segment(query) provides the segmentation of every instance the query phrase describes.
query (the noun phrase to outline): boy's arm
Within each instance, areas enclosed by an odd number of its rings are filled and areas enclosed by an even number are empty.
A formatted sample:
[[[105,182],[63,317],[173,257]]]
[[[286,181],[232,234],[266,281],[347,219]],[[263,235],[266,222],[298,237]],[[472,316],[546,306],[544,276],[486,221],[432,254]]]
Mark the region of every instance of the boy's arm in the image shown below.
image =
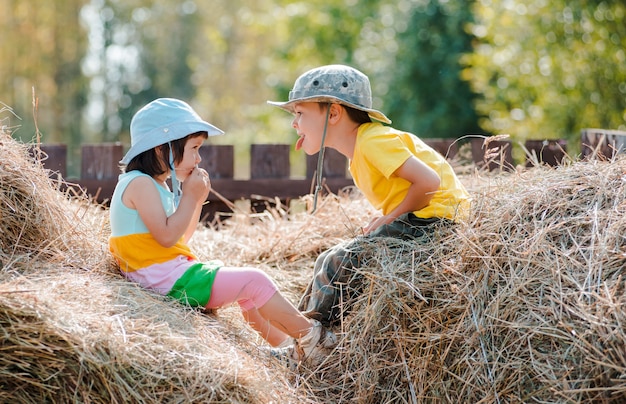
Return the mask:
[[[411,183],[408,192],[404,199],[389,215],[395,218],[405,213],[422,209],[428,205],[433,195],[439,188],[441,179],[438,174],[431,168],[416,157],[411,155],[393,174],[406,180]]]
[[[404,199],[395,209],[384,216],[376,218],[367,226],[363,230],[367,234],[384,224],[390,223],[402,214],[422,209],[428,205],[434,193],[439,189],[440,183],[440,178],[435,171],[416,157],[411,155],[393,174],[410,182],[411,184]]]

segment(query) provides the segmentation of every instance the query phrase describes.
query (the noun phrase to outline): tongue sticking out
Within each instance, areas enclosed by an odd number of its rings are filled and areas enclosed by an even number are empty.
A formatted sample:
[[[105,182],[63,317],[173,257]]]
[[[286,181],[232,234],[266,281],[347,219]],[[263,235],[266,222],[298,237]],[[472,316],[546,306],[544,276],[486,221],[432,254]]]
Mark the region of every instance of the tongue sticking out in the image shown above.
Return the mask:
[[[300,137],[297,141],[295,146],[295,150],[297,151],[301,149],[304,139],[304,137]]]

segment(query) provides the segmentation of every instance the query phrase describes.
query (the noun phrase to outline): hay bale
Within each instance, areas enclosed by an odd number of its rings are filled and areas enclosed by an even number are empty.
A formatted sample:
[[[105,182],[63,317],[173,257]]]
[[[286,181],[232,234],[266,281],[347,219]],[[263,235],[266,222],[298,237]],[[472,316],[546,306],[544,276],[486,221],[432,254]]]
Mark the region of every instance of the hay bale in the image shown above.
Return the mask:
[[[140,402],[145,403],[176,402],[259,403],[298,401],[288,391],[280,391],[286,382],[280,376],[272,377],[271,372],[258,372],[259,363],[240,347],[237,338],[221,326],[215,319],[152,295],[123,280],[114,280],[89,274],[74,274],[68,277],[49,269],[54,275],[40,278],[36,282],[23,280],[0,285],[0,328],[2,332],[0,364],[0,402],[23,403],[46,402],[64,403],[71,402],[110,403]]]
[[[300,399],[296,391],[287,387],[287,380],[275,363],[258,349],[255,339],[244,333],[250,330],[233,320],[209,316],[142,289],[122,278],[108,252],[108,212],[82,198],[80,193],[70,195],[60,192],[61,188],[29,153],[28,146],[15,141],[5,133],[0,133],[0,208],[0,255],[3,265],[0,271],[0,387],[0,402],[22,403],[45,402],[79,402],[102,403],[139,402],[146,403],[179,402],[268,403],[275,402],[309,402],[306,398]],[[223,324],[236,324],[239,328],[226,329]]]
[[[623,402],[626,398],[626,352],[624,331],[626,302],[622,272],[626,259],[625,179],[626,161],[582,162],[555,169],[544,168],[463,180],[472,184],[473,210],[471,222],[437,232],[429,246],[389,239],[370,244],[370,257],[356,272],[363,280],[363,291],[349,303],[354,309],[336,330],[342,341],[318,369],[301,368],[297,374],[278,367],[256,346],[263,343],[243,322],[236,309],[224,309],[210,317],[139,288],[121,278],[106,251],[107,212],[69,201],[16,142],[2,137],[0,175],[2,197],[0,255],[5,267],[0,272],[0,329],[3,333],[0,373],[0,401],[19,402],[243,402],[250,403],[289,402],[427,403],[462,402]],[[374,212],[357,194],[325,197],[315,216],[272,210],[244,221],[229,220],[219,229],[199,229],[191,244],[202,258],[220,258],[230,264],[260,266],[272,275],[295,303],[310,279],[314,258],[323,250],[356,234]]]
[[[319,369],[301,369],[293,387],[318,402],[402,403],[493,402],[623,402],[626,398],[626,351],[624,329],[626,322],[626,301],[622,271],[626,263],[626,188],[626,159],[609,162],[580,162],[554,169],[543,167],[502,175],[481,174],[463,181],[472,185],[472,220],[451,230],[440,230],[430,245],[387,239],[371,244],[369,258],[356,273],[363,279],[363,293],[345,304],[354,308],[335,331],[341,336],[340,345]],[[241,261],[262,265],[297,301],[311,276],[313,261],[317,253],[338,242],[354,236],[373,212],[355,198],[346,200],[328,199],[315,216],[295,216],[278,221],[269,214],[252,226],[231,223],[218,231],[203,232],[197,248],[208,255],[237,256]]]
[[[22,263],[36,257],[43,260],[56,259],[63,262],[73,261],[73,265],[91,267],[110,260],[102,248],[102,237],[98,233],[107,232],[102,215],[94,215],[90,212],[98,207],[86,203],[86,197],[75,188],[69,187],[65,193],[60,192],[61,181],[53,179],[51,171],[43,169],[40,159],[45,158],[42,152],[35,147],[33,153],[30,152],[32,146],[15,141],[8,133],[0,131],[0,198],[0,268],[15,270]],[[94,257],[93,252],[99,252],[99,256]],[[70,198],[70,192],[75,198]]]
[[[356,272],[364,279],[363,293],[349,304],[355,307],[341,325],[342,343],[323,366],[308,373],[307,387],[320,401],[372,403],[389,402],[479,402],[484,403],[521,402],[624,402],[626,398],[626,301],[622,272],[626,262],[626,159],[608,163],[588,162],[555,169],[536,169],[511,175],[494,177],[483,188],[474,191],[473,216],[471,222],[449,231],[438,231],[432,244],[427,246],[390,239],[371,244],[370,259]]]

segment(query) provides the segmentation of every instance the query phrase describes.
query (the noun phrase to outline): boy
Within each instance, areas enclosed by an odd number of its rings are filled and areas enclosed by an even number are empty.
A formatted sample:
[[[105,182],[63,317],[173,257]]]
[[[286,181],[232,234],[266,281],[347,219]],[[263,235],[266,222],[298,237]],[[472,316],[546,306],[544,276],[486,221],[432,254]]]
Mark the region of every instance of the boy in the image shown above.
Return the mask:
[[[429,234],[438,226],[451,224],[466,217],[469,203],[469,195],[445,158],[414,135],[381,124],[391,122],[383,113],[372,108],[371,88],[368,77],[354,68],[343,65],[327,65],[307,71],[296,80],[287,102],[267,102],[294,114],[292,124],[299,137],[295,150],[303,149],[309,156],[319,152],[321,159],[324,146],[334,148],[348,158],[350,172],[357,187],[373,206],[382,212],[382,216],[374,217],[363,229],[363,236],[336,246],[321,254],[316,261],[313,278],[301,300],[299,306],[308,316],[328,325],[337,323],[343,310],[339,307],[340,299],[345,299],[349,292],[358,289],[359,280],[354,278],[352,269],[359,266],[364,243],[378,237],[394,237],[404,239],[419,239]]]

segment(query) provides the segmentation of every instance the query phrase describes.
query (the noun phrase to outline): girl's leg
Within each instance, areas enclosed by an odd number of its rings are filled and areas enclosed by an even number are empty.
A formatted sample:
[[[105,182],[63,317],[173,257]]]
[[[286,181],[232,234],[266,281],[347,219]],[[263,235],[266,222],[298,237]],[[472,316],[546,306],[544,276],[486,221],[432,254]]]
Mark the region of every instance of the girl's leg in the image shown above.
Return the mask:
[[[286,339],[286,335],[297,338],[311,330],[313,322],[303,315],[287,300],[280,293],[274,283],[263,271],[253,268],[244,268],[222,267],[217,272],[211,293],[211,297],[205,308],[212,309],[222,307],[237,302],[242,309],[244,317],[255,330],[272,345],[276,346],[281,344]]]
[[[288,358],[287,363],[293,364],[293,360],[300,361],[305,360],[314,366],[324,360],[330,351],[337,343],[337,336],[322,326],[322,324],[303,315],[287,300],[277,291],[268,302],[258,309],[259,314],[265,318],[269,319],[272,325],[293,337],[295,341],[293,346],[287,349]]]
[[[270,322],[263,317],[256,308],[254,308],[246,311],[242,309],[242,314],[244,318],[250,325],[254,329],[273,347],[278,347],[289,338],[289,336],[270,324]]]
[[[269,320],[271,325],[286,334],[297,339],[306,334],[312,329],[313,321],[306,317],[291,304],[278,290],[265,304],[258,309],[259,314],[264,318]]]

